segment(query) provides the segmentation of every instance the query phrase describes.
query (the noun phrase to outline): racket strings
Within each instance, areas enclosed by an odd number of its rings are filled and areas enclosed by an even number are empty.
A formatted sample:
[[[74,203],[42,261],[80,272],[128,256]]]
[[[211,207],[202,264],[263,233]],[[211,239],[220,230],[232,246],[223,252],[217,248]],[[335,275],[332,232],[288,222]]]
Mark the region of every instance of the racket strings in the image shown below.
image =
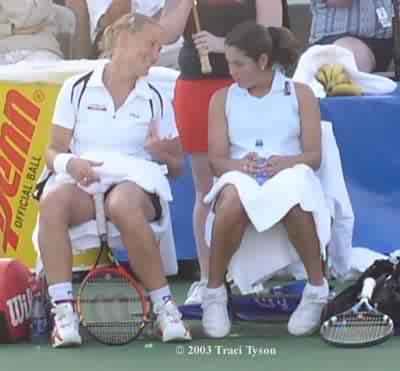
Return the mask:
[[[377,341],[384,338],[390,334],[392,330],[392,326],[388,317],[384,315],[365,312],[361,312],[359,313],[349,314],[335,317],[329,321],[325,322],[321,330],[321,333],[324,338],[329,341],[340,344],[366,344]]]
[[[106,344],[124,344],[130,342],[140,334],[146,322],[143,307],[142,298],[134,288],[128,279],[116,271],[98,272],[94,271],[87,279],[83,288],[82,288],[80,301],[81,315],[85,326],[90,334],[100,341]]]

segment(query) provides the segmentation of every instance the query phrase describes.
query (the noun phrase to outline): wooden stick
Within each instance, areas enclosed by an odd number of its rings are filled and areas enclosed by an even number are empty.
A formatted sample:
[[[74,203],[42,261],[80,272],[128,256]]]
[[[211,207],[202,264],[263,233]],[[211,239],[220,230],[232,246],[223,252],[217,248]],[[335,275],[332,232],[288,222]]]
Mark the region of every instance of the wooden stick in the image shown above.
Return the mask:
[[[211,66],[208,53],[206,54],[199,54],[201,66],[201,72],[204,74],[208,74],[212,72],[212,66]],[[194,0],[194,5],[192,9],[195,25],[196,31],[197,33],[201,31],[201,28],[199,15],[197,7],[197,0]]]

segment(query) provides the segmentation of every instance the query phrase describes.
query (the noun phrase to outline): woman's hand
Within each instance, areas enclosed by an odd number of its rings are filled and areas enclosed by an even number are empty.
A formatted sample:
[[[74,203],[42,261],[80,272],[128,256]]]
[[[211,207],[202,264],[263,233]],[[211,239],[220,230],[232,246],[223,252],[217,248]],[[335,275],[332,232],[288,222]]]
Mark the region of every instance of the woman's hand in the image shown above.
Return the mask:
[[[151,127],[148,135],[145,142],[145,149],[152,157],[154,161],[160,162],[164,162],[164,158],[166,154],[173,152],[173,148],[170,147],[176,142],[170,139],[160,139],[160,138],[155,127]]]
[[[48,25],[48,20],[46,19],[40,23],[35,25],[22,27],[16,27],[13,31],[15,35],[27,35],[39,33],[45,30],[45,29]]]
[[[292,167],[296,164],[293,156],[275,156],[275,155],[270,157],[267,161],[265,166],[260,168],[259,171],[265,171],[268,175],[268,176],[272,177],[279,173],[281,171]]]
[[[222,37],[218,37],[214,35],[207,31],[201,31],[193,35],[194,44],[200,55],[203,55],[211,52],[214,53],[224,53],[224,45],[225,39]]]
[[[67,164],[67,172],[82,186],[86,187],[93,183],[100,181],[99,177],[94,171],[93,167],[101,166],[104,163],[100,162],[76,158],[72,158]]]
[[[259,170],[259,168],[257,164],[258,155],[254,152],[250,152],[244,157],[238,161],[238,168],[237,170],[252,176],[256,175]]]

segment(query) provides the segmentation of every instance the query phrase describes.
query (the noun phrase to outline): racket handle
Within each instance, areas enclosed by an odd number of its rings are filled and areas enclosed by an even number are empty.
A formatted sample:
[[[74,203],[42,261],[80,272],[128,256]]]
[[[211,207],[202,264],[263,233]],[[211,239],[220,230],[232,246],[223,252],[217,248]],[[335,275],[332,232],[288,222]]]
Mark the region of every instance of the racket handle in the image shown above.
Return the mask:
[[[105,197],[104,193],[99,192],[94,194],[94,201],[95,207],[96,221],[97,229],[99,236],[103,236],[107,234],[106,220],[105,213],[104,203]]]
[[[208,74],[212,72],[212,66],[211,66],[208,53],[201,55],[199,53],[201,68],[201,72],[204,74]],[[199,15],[197,7],[197,2],[198,1],[194,0],[194,4],[192,9],[195,25],[196,31],[197,33],[201,31],[201,28]]]
[[[364,280],[362,289],[360,297],[363,298],[370,300],[371,298],[376,285],[376,280],[370,277],[369,277]]]

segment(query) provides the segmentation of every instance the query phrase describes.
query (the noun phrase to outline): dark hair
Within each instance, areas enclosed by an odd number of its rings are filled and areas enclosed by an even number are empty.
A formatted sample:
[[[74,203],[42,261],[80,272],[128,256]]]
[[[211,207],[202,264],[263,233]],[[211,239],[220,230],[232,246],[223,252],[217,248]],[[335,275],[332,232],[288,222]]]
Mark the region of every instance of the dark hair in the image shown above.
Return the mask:
[[[269,27],[265,27],[252,21],[246,21],[236,26],[227,36],[225,42],[227,46],[235,47],[243,52],[252,59],[257,62],[262,54],[266,54],[269,58],[269,67],[276,63],[286,68],[296,63],[298,58],[297,47],[297,42],[291,31],[286,28]]]

